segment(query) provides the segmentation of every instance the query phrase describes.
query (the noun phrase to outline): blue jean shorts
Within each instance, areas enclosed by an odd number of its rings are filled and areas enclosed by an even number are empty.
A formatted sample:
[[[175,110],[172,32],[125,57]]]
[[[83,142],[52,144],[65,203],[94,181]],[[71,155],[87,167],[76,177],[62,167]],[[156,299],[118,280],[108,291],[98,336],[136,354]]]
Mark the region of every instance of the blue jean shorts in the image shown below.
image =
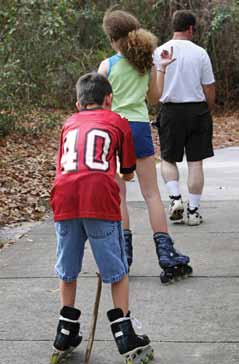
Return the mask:
[[[93,254],[103,282],[106,283],[112,283],[120,281],[124,276],[128,274],[128,267],[123,236],[122,231],[121,222],[110,221],[86,218],[78,218],[55,222],[55,226],[57,239],[57,258],[55,268],[57,274],[59,278],[65,281],[72,281],[77,279],[78,275],[81,271],[85,245],[87,239],[89,240]]]
[[[131,130],[133,138],[136,156],[138,158],[143,158],[148,157],[154,155],[154,149],[150,126],[149,122],[144,122],[130,121],[129,123]]]

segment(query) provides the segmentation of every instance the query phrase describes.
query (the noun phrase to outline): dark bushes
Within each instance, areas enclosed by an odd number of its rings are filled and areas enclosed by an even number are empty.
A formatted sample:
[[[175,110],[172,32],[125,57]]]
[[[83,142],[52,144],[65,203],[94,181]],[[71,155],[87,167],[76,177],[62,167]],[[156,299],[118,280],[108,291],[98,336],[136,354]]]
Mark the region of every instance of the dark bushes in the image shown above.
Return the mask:
[[[77,79],[82,73],[97,68],[101,60],[112,52],[101,28],[103,13],[108,6],[115,4],[114,1],[44,0],[1,0],[0,19],[0,108],[8,112],[22,105],[35,105],[55,107],[74,106],[74,86]],[[139,17],[144,26],[154,32],[159,38],[160,43],[170,38],[171,34],[170,23],[170,18],[173,11],[179,8],[191,8],[197,15],[199,20],[197,37],[196,41],[207,49],[212,59],[217,80],[218,88],[218,102],[223,105],[233,101],[237,101],[239,94],[239,42],[237,36],[239,32],[239,0],[223,1],[210,0],[178,1],[150,1],[132,0],[132,1],[118,1],[120,7],[133,12]],[[3,132],[9,113],[0,113],[0,124],[0,136],[7,131]]]

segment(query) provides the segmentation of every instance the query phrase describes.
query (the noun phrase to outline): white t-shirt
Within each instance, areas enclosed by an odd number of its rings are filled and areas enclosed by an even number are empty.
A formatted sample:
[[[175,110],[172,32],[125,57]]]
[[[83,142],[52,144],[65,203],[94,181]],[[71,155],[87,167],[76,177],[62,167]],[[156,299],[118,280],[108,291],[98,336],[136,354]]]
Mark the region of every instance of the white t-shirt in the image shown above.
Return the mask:
[[[205,49],[195,44],[189,40],[176,40],[172,39],[156,49],[153,55],[154,63],[156,68],[160,68],[160,55],[164,49],[170,51],[170,48],[173,47],[173,57],[177,59],[167,67],[164,82],[164,90],[160,100],[162,103],[169,102],[177,103],[192,102],[198,102],[205,101],[205,96],[201,85],[208,85],[214,83],[215,80],[210,59]]]

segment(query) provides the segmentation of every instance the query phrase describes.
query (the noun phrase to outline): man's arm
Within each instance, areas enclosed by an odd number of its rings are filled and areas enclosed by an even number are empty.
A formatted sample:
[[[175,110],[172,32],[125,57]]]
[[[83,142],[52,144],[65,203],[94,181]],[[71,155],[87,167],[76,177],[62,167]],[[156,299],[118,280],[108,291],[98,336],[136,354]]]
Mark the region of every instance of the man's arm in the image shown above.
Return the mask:
[[[205,95],[209,110],[212,111],[214,109],[215,103],[216,92],[215,87],[215,83],[211,83],[213,84],[203,85],[202,84],[203,91]]]

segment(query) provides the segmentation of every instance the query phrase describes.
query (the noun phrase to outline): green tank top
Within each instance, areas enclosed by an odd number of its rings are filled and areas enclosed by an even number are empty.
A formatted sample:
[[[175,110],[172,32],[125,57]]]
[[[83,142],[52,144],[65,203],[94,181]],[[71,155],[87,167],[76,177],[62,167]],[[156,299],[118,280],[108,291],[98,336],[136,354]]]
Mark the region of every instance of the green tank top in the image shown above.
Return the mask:
[[[141,76],[139,73],[123,56],[117,54],[108,59],[109,63],[108,79],[111,84],[113,91],[113,99],[112,110],[117,113],[131,121],[145,122],[149,121],[149,118],[147,106],[145,100],[148,89],[149,79],[149,72]]]

